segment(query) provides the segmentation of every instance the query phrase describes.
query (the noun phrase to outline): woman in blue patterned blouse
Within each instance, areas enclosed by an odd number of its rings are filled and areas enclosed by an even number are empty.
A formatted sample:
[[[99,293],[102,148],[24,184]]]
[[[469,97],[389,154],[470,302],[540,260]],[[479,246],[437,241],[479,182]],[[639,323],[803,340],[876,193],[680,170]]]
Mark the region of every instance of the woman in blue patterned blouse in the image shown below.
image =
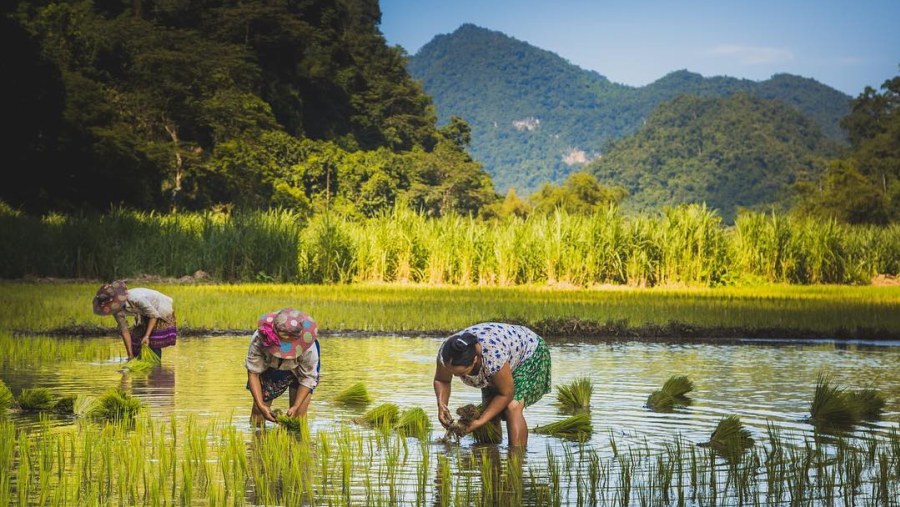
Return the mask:
[[[451,424],[452,417],[448,407],[452,377],[457,376],[467,385],[482,389],[483,410],[480,417],[470,423],[466,431],[471,432],[486,424],[496,424],[499,428],[499,418],[507,421],[508,440],[510,447],[527,446],[528,432],[523,410],[537,401],[551,389],[551,361],[549,351],[543,339],[527,327],[500,323],[480,323],[463,330],[445,339],[438,352],[434,383],[434,388],[437,400],[439,421],[446,429]]]

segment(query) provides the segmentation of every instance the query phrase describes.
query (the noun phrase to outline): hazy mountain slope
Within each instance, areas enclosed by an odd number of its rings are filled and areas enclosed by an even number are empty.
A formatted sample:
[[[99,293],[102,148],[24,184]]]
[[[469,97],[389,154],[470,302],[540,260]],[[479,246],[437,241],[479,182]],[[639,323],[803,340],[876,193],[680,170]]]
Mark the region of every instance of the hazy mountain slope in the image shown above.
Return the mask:
[[[760,82],[724,77],[707,78],[685,71],[674,72],[644,87],[636,88],[617,84],[594,72],[582,70],[556,55],[500,33],[466,24],[451,34],[437,36],[410,59],[408,67],[412,76],[422,81],[426,92],[434,98],[440,121],[445,123],[451,115],[460,116],[470,123],[473,131],[471,151],[494,178],[496,188],[501,191],[512,186],[526,192],[533,190],[545,181],[559,182],[603,151],[607,142],[635,132],[657,106],[680,95],[721,96],[743,91],[786,102],[813,118],[824,132],[836,138],[841,136],[837,121],[849,111],[850,97],[812,80],[788,75],[778,75],[767,81]]]
[[[726,97],[710,98],[682,96],[660,106],[636,133],[613,144],[608,153],[588,167],[601,182],[621,184],[631,193],[625,205],[632,209],[645,209],[667,204],[703,202],[719,210],[726,220],[731,220],[739,207],[754,208],[784,205],[791,200],[794,181],[811,177],[821,172],[823,158],[833,155],[836,145],[814,123],[796,110],[778,101],[767,100],[743,92]]]

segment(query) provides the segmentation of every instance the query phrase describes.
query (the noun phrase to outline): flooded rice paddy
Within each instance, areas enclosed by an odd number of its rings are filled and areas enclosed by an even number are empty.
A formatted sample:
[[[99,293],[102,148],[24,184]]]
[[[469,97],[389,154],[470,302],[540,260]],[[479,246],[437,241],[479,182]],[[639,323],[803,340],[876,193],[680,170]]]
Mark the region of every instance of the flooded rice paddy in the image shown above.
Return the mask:
[[[107,494],[91,497],[102,503],[158,503],[227,504],[426,504],[431,505],[508,504],[611,505],[896,505],[900,472],[898,425],[900,406],[900,348],[896,344],[778,343],[761,341],[736,344],[587,343],[550,341],[554,386],[588,375],[595,385],[591,403],[592,436],[583,444],[531,433],[527,451],[521,456],[500,446],[476,446],[469,436],[457,447],[440,443],[432,383],[438,337],[322,337],[322,377],[309,412],[310,455],[290,458],[314,462],[305,487],[287,485],[288,472],[253,465],[265,461],[263,448],[278,460],[278,445],[292,446],[290,438],[257,435],[249,422],[250,400],[243,363],[249,337],[187,338],[163,352],[162,366],[147,374],[121,373],[121,358],[92,362],[77,361],[29,366],[4,365],[0,375],[14,393],[28,387],[50,387],[59,395],[95,394],[119,386],[137,396],[146,408],[150,434],[168,432],[173,446],[190,446],[194,436],[181,434],[202,428],[208,451],[193,450],[207,465],[203,482],[207,485],[185,496],[181,488],[190,480],[183,462],[161,495],[148,493],[147,480],[137,493],[111,487]],[[861,425],[840,440],[817,434],[804,422],[820,371],[829,371],[836,382],[849,388],[875,387],[888,399],[882,421]],[[363,412],[331,401],[339,391],[362,380],[375,400],[370,408],[382,403],[424,408],[436,429],[424,443],[363,428],[351,422]],[[758,443],[737,466],[693,444],[708,441],[720,418],[737,414]],[[673,375],[687,375],[695,384],[691,405],[666,413],[653,412],[644,407],[648,395]],[[95,425],[60,416],[39,417],[11,411],[7,419],[30,436],[80,427],[67,442],[75,450],[79,434],[92,434],[79,425]],[[222,434],[238,439],[250,460],[236,481],[222,459]],[[525,412],[530,428],[562,419],[553,391]],[[11,477],[11,503],[40,503],[45,496],[26,475]],[[480,401],[480,393],[454,380],[450,408]],[[843,463],[847,448],[860,451],[859,462]],[[21,496],[16,480],[32,482],[29,496]],[[65,470],[56,470],[60,478],[46,483],[45,488],[56,488]],[[262,485],[273,478],[258,470],[279,476],[277,485]],[[127,439],[128,428],[109,433]],[[287,408],[286,395],[274,407]]]

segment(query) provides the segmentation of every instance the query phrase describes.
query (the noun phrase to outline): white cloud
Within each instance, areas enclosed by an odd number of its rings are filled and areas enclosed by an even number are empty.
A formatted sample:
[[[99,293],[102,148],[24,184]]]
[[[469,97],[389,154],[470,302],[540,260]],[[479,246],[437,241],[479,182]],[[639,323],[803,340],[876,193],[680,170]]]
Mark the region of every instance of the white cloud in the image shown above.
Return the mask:
[[[793,59],[793,54],[790,50],[782,48],[732,45],[721,45],[705,52],[711,56],[732,58],[745,65],[757,65],[779,63],[787,62]]]

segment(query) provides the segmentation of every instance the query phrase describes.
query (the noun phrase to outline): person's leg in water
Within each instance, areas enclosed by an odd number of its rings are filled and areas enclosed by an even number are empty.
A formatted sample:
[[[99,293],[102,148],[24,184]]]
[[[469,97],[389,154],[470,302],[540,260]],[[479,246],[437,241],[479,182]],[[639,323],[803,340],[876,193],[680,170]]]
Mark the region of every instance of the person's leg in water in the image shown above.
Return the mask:
[[[504,411],[504,415],[507,422],[508,444],[510,448],[527,446],[528,438],[528,430],[526,421],[524,417],[524,404],[519,400],[513,399]]]

